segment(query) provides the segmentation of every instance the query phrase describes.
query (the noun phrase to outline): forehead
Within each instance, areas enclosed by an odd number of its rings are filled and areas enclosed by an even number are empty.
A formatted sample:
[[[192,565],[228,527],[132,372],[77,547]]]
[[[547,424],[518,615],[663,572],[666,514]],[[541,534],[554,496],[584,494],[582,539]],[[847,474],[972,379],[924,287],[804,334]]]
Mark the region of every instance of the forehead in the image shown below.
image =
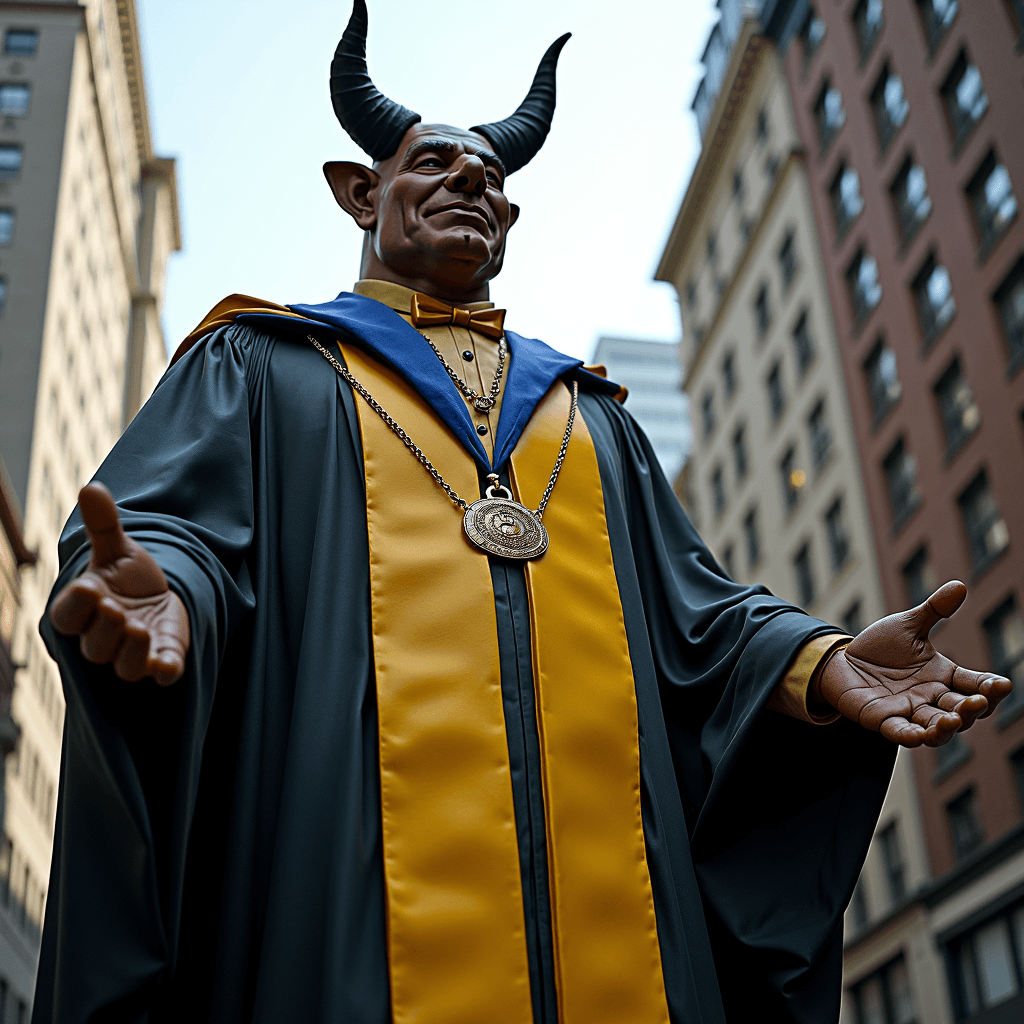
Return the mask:
[[[435,140],[454,145],[461,149],[476,150],[483,149],[488,151],[492,148],[490,142],[482,135],[460,128],[443,124],[427,124],[417,123],[408,129],[395,156],[401,157],[414,144]]]

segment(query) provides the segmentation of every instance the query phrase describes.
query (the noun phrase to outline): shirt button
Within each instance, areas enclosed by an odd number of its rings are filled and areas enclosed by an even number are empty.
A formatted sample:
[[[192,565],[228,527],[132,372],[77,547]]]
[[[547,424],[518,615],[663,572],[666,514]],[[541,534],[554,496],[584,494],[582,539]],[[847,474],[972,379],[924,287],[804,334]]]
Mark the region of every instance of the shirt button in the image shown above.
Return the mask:
[[[483,424],[479,424],[476,429],[479,435],[483,436],[488,434],[488,427]]]
[[[470,350],[467,349],[462,352],[462,358],[468,362],[473,361],[474,357],[474,353]]]

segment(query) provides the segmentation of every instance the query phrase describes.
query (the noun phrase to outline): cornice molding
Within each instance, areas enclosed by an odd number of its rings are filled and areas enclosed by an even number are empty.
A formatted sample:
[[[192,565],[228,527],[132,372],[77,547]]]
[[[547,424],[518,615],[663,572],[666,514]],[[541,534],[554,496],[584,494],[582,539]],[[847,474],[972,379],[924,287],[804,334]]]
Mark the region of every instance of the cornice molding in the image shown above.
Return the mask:
[[[153,157],[152,140],[148,118],[148,111],[135,0],[116,0],[119,28],[132,111],[133,124],[139,161],[143,165]]]

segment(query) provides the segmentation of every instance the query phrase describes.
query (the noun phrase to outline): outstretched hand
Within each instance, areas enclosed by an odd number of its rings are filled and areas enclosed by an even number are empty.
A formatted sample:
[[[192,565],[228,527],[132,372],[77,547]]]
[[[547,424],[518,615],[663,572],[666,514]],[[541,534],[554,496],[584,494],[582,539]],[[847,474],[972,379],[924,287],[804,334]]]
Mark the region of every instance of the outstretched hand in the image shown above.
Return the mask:
[[[841,714],[903,746],[938,746],[948,741],[959,730],[968,728],[979,718],[988,716],[1011,691],[1011,681],[1003,676],[961,668],[935,650],[929,639],[929,631],[940,619],[950,617],[966,599],[967,589],[962,582],[947,582],[918,607],[880,619],[862,631],[846,649],[829,659],[813,696],[836,708]]]
[[[60,591],[48,612],[53,626],[65,636],[79,636],[82,656],[94,664],[111,664],[119,678],[132,682],[151,676],[159,685],[171,685],[182,676],[190,643],[190,626],[187,612],[180,598],[169,587],[166,577],[151,555],[124,533],[112,495],[101,483],[89,483],[79,494],[79,509],[93,551],[86,571]]]

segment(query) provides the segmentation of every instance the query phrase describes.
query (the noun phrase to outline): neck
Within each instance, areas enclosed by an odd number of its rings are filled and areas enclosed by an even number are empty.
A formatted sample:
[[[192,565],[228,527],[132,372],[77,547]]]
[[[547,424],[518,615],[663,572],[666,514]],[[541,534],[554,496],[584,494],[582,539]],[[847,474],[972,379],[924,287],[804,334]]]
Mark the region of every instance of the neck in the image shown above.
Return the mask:
[[[438,271],[442,268],[425,268],[423,273],[402,273],[384,265],[372,252],[364,256],[360,270],[360,278],[384,281],[397,284],[453,305],[489,300],[489,283],[485,281],[460,281]],[[446,263],[445,269],[452,269]]]

